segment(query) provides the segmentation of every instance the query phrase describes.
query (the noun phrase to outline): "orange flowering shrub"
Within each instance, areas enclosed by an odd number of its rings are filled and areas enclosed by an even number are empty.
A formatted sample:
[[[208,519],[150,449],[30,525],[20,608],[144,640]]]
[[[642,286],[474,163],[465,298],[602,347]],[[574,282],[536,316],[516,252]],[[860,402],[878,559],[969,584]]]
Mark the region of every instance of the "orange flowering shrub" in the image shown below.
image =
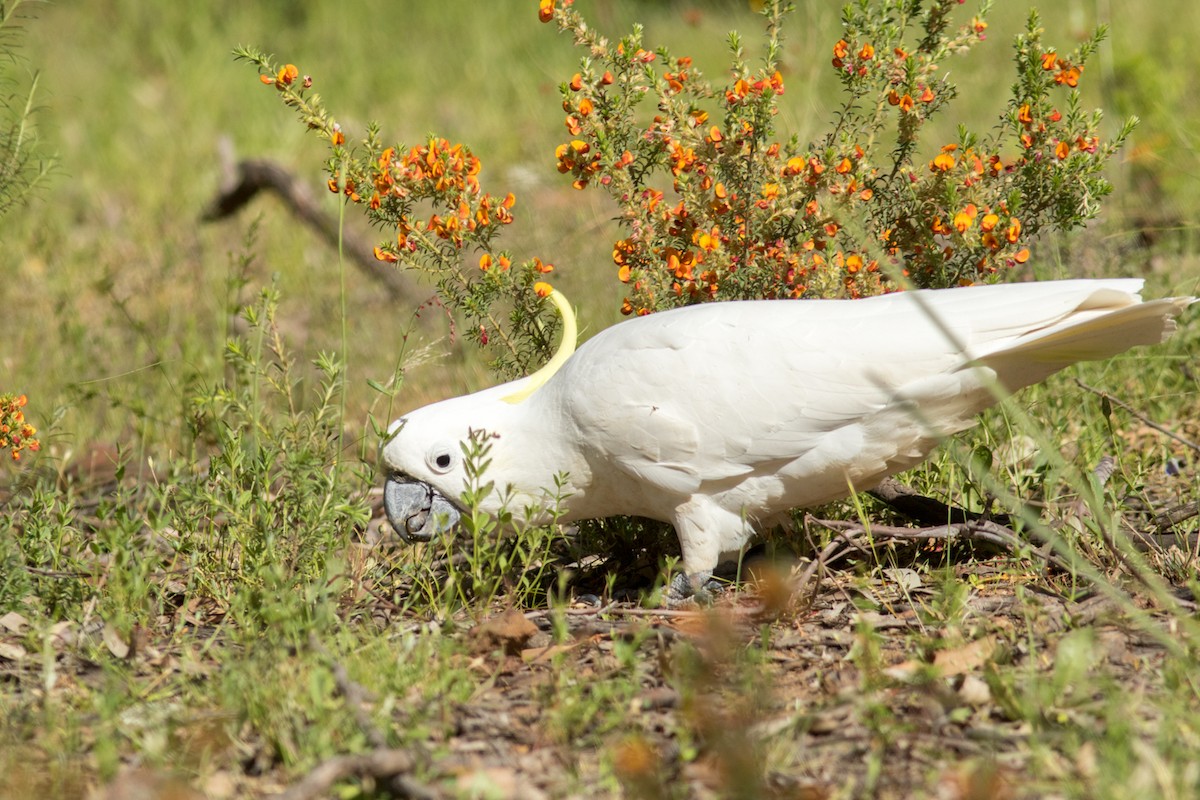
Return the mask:
[[[313,80],[291,64],[276,66],[268,56],[248,49],[238,49],[234,55],[259,67],[261,83],[274,88],[285,104],[297,111],[306,125],[328,141],[331,151],[327,164],[329,190],[360,206],[374,224],[389,234],[374,250],[377,260],[422,269],[434,278],[441,301],[466,315],[474,340],[497,353],[492,366],[502,373],[522,373],[529,363],[551,351],[557,320],[549,306],[543,311],[539,289],[554,266],[536,258],[515,265],[512,254],[497,247],[498,233],[514,220],[515,195],[498,196],[483,191],[480,179],[482,164],[466,145],[435,137],[414,146],[384,145],[376,125],[370,125],[361,141],[351,142],[312,90]],[[497,311],[498,302],[508,306],[506,313]]]
[[[27,403],[27,395],[0,394],[0,454],[8,456],[7,460],[16,461],[20,460],[22,452],[26,450],[33,452],[40,450],[40,441],[35,438],[37,431],[34,426],[25,421],[23,409]]]
[[[629,287],[621,311],[642,314],[677,305],[715,299],[869,295],[892,290],[904,279],[924,288],[991,280],[1029,257],[1029,244],[1043,228],[1071,229],[1097,214],[1097,200],[1111,190],[1100,171],[1130,130],[1105,143],[1098,136],[1099,113],[1082,112],[1077,88],[1087,59],[1102,38],[1103,29],[1070,54],[1043,45],[1036,13],[1015,43],[1017,75],[1014,93],[985,137],[960,127],[957,140],[931,147],[921,139],[925,125],[956,94],[941,65],[985,40],[987,1],[970,20],[952,23],[961,0],[871,0],[845,7],[840,39],[830,44],[830,65],[839,76],[846,100],[826,134],[809,143],[776,137],[775,120],[786,86],[780,59],[783,21],[791,6],[778,0],[765,3],[767,53],[760,67],[747,65],[738,35],[730,34],[732,66],[723,86],[705,80],[689,58],[646,48],[639,27],[615,43],[597,33],[568,0],[539,0],[539,20],[554,23],[585,51],[578,73],[561,85],[567,140],[555,149],[556,167],[579,189],[601,187],[617,202],[626,235],[611,248],[617,279]]]

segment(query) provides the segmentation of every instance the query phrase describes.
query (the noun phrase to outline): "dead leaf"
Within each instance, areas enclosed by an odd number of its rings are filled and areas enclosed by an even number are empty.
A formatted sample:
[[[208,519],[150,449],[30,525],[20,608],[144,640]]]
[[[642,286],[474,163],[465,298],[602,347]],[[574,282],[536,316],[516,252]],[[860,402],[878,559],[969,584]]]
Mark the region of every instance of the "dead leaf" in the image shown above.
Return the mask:
[[[19,634],[29,625],[27,618],[16,612],[9,612],[0,617],[0,628],[14,633]]]
[[[21,645],[13,643],[0,642],[0,659],[12,661],[21,661],[26,657],[27,651]]]
[[[129,656],[131,649],[130,644],[125,640],[111,623],[105,623],[102,633],[102,640],[112,655],[119,659],[125,659]]]
[[[909,680],[919,672],[932,666],[937,673],[943,677],[955,676],[971,672],[994,658],[1000,649],[999,639],[994,635],[989,635],[957,648],[939,651],[935,654],[932,665],[926,662],[909,660],[883,670],[889,677],[899,680]]]
[[[539,629],[519,611],[515,609],[509,609],[504,612],[485,620],[470,631],[474,652],[490,652],[500,648],[507,655],[520,655],[529,640]]]
[[[105,800],[204,800],[203,795],[191,788],[182,780],[168,773],[141,768],[133,768],[120,773],[108,786],[100,796]]]

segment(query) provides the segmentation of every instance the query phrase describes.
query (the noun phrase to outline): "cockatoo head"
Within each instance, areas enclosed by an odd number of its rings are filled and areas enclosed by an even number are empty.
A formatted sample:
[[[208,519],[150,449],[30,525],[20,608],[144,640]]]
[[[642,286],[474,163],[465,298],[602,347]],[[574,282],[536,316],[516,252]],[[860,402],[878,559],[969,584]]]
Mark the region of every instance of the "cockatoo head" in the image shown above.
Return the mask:
[[[563,340],[553,358],[532,376],[466,396],[454,398],[414,410],[392,424],[380,457],[386,476],[384,491],[385,511],[394,530],[407,541],[426,541],[454,527],[461,516],[460,498],[470,485],[466,461],[474,442],[494,438],[504,454],[497,454],[504,467],[520,450],[513,439],[520,439],[522,410],[529,398],[559,370],[576,348],[577,327],[572,309],[558,291],[549,291],[549,297],[564,317]],[[497,512],[500,498],[493,496],[497,508],[482,508],[490,513]]]
[[[459,520],[460,512],[456,504],[466,484],[462,443],[471,437],[464,417],[457,414],[462,403],[451,400],[418,409],[393,423],[389,431],[389,438],[382,451],[382,458],[387,474],[384,490],[385,508],[389,521],[398,534],[407,541],[425,541],[453,527]]]

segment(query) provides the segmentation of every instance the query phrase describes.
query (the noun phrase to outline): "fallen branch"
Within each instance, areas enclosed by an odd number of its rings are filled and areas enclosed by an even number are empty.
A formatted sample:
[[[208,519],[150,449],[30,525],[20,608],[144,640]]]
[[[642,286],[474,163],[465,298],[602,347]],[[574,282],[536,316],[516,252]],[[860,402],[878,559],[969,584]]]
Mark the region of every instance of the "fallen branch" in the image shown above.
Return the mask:
[[[988,515],[970,511],[950,505],[920,493],[893,477],[884,479],[879,485],[866,493],[877,498],[899,513],[922,525],[928,526],[963,523],[987,519]],[[1004,525],[1004,519],[999,520]]]
[[[334,249],[341,245],[353,264],[370,278],[383,286],[392,300],[416,307],[425,301],[419,290],[395,267],[374,258],[374,247],[368,239],[340,225],[337,218],[323,210],[306,184],[298,180],[279,164],[267,159],[246,159],[235,162],[231,147],[223,140],[220,152],[223,180],[220,188],[201,216],[202,220],[208,222],[224,219],[236,214],[261,192],[271,192],[278,196],[296,218],[311,228]]]
[[[858,522],[820,519],[806,516],[806,523],[819,525],[835,533],[835,537],[808,566],[795,582],[795,589],[797,593],[809,585],[817,571],[855,550],[869,552],[874,546],[891,541],[922,541],[939,540],[950,542],[962,540],[986,542],[997,546],[1015,555],[1022,551],[1033,554],[1064,571],[1073,572],[1072,565],[1054,553],[1031,549],[1030,544],[1010,529],[992,521],[979,520],[955,524],[916,528],[873,525],[865,526]]]

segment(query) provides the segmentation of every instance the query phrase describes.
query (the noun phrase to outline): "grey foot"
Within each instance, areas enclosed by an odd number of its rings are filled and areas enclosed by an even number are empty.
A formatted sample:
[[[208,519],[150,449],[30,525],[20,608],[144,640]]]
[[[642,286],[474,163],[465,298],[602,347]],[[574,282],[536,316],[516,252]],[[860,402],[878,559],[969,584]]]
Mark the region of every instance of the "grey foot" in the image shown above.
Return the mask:
[[[675,575],[665,593],[663,599],[663,605],[670,610],[698,605],[711,605],[714,599],[713,592],[719,589],[721,584],[712,578],[712,571],[701,571],[690,575],[679,573]]]

